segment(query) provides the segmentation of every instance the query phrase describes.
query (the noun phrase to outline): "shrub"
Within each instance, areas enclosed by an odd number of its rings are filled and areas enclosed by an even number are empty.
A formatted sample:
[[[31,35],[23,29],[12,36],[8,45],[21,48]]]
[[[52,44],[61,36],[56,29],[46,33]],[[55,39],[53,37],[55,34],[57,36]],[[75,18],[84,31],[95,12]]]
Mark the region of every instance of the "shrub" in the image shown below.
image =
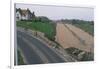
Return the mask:
[[[69,56],[70,54],[71,56],[79,61],[93,61],[94,59],[94,54],[90,52],[88,52],[81,50],[78,49],[73,47],[72,47],[65,49],[68,54],[69,52]],[[77,56],[81,53],[84,52],[86,52],[80,56]],[[83,58],[78,58],[81,57]]]

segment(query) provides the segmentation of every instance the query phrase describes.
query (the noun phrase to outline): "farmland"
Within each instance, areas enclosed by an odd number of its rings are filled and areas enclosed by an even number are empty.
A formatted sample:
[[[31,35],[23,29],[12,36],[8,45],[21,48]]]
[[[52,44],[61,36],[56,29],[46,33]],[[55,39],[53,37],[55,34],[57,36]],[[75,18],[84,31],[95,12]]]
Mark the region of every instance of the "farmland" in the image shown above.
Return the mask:
[[[94,23],[91,21],[85,21],[79,20],[75,20],[71,22],[73,23],[72,24],[77,27],[78,27],[83,30],[87,32],[91,35],[94,36]]]

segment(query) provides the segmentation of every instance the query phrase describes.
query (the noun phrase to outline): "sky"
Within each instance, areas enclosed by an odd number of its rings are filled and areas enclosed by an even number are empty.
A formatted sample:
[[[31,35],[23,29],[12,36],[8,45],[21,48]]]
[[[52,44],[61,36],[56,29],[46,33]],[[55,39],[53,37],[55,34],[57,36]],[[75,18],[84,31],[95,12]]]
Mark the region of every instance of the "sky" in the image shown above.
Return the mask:
[[[83,20],[90,21],[94,20],[94,9],[93,8],[89,8],[83,7],[84,8],[80,7],[75,7],[61,6],[54,6],[50,5],[52,6],[48,5],[42,5],[28,4],[16,4],[16,8],[27,9],[28,8],[32,13],[34,11],[36,16],[45,16],[52,20],[68,19],[78,19]]]

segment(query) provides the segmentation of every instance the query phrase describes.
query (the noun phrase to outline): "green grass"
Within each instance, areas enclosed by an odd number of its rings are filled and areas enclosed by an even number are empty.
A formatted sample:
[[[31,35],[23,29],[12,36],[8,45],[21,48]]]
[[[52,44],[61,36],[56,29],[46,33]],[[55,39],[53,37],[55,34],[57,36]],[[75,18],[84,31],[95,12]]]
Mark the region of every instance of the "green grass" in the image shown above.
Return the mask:
[[[94,36],[94,25],[90,23],[73,23],[74,26],[75,24],[75,26],[80,28],[85,31]]]
[[[38,31],[43,32],[47,38],[49,38],[51,40],[55,40],[56,28],[55,26],[57,26],[53,23],[46,22],[42,22],[28,21],[17,21],[17,26],[26,28]]]
[[[23,58],[19,50],[18,51],[18,65],[24,65],[25,64],[23,60]]]

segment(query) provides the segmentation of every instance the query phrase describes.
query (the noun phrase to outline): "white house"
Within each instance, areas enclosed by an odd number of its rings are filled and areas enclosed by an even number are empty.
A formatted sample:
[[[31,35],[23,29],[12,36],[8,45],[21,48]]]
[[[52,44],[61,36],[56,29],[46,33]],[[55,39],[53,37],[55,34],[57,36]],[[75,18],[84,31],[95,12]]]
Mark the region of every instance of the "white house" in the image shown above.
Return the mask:
[[[19,20],[33,20],[31,19],[35,17],[34,12],[32,14],[29,9],[25,10],[27,9],[17,9],[16,12],[16,18],[17,22]]]
[[[16,20],[18,20],[16,21],[21,20],[21,15],[19,11],[17,11],[16,14]]]

